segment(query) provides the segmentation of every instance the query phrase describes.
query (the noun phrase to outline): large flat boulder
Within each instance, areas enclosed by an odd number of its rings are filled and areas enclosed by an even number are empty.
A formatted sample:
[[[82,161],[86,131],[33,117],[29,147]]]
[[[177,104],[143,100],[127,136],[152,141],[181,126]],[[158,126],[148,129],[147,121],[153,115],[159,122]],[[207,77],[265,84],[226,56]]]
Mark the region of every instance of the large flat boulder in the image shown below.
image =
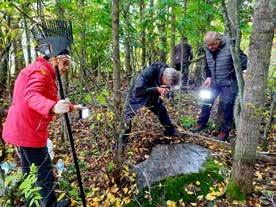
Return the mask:
[[[162,145],[158,145],[154,147],[149,158],[146,160],[136,165],[135,165],[134,169],[137,174],[137,183],[139,188],[143,188],[147,186],[150,186],[154,183],[162,180],[170,176],[175,176],[185,174],[193,173],[197,173],[201,169],[203,164],[207,159],[210,154],[209,150],[198,145],[190,144],[184,144]]]

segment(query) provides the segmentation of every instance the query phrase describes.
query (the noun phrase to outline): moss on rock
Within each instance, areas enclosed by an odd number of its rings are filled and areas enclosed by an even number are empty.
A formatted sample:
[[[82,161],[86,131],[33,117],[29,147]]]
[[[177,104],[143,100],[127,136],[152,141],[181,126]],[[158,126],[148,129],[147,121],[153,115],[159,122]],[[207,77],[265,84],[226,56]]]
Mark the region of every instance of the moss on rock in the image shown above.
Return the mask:
[[[167,200],[178,202],[178,201],[187,202],[196,202],[200,196],[202,198],[212,191],[216,191],[218,187],[217,183],[223,183],[224,178],[221,172],[222,166],[217,162],[209,158],[204,165],[203,169],[198,173],[194,173],[182,175],[174,177],[170,177],[162,181],[157,183],[150,187],[150,189],[146,188],[134,197],[137,202],[133,202],[127,205],[127,207],[137,207],[142,205],[144,207],[151,207],[163,205]]]

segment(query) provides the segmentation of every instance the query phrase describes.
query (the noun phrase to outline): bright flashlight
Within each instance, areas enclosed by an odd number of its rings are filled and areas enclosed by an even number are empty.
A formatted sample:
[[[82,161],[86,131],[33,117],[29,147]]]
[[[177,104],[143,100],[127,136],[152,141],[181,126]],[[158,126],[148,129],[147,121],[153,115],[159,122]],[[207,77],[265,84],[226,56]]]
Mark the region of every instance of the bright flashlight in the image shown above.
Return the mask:
[[[211,91],[208,89],[201,89],[199,93],[199,97],[203,100],[207,100],[211,99]]]
[[[85,119],[89,117],[90,112],[88,108],[84,108],[83,110],[82,108],[82,119]]]
[[[78,105],[79,115],[79,119],[84,119],[88,118],[90,114],[90,110],[86,107],[81,105]]]

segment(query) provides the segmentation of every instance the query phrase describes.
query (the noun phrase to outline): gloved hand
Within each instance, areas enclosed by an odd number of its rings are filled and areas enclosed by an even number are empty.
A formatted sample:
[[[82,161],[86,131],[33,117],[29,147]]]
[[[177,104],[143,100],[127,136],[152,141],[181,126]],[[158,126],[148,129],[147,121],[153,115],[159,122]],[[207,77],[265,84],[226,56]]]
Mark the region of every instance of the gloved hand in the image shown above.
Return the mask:
[[[70,102],[67,100],[60,100],[54,105],[53,110],[53,112],[56,114],[61,114],[66,113],[70,111]]]

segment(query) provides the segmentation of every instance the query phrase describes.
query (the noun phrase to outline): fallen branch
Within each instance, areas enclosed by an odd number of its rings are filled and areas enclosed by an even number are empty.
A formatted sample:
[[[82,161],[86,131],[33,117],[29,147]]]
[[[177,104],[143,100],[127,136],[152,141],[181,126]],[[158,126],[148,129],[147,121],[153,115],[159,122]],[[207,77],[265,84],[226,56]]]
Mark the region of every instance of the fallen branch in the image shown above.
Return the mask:
[[[206,141],[206,140],[219,145],[219,146],[224,148],[227,149],[232,150],[234,146],[233,146],[229,143],[217,140],[215,138],[211,138],[195,133],[183,129],[179,132],[183,133],[183,136],[187,135],[192,137],[196,137]],[[276,163],[276,153],[262,152],[258,152],[257,151],[256,156],[257,161],[269,162]],[[196,143],[200,145],[202,143]]]
[[[205,140],[210,141],[219,145],[223,147],[224,148],[228,149],[232,149],[232,145],[229,143],[215,139],[214,137],[212,138],[207,137],[199,134],[197,133],[195,133],[182,129],[183,130],[179,131],[185,135],[191,136],[193,137],[197,137],[201,139],[207,141]]]

